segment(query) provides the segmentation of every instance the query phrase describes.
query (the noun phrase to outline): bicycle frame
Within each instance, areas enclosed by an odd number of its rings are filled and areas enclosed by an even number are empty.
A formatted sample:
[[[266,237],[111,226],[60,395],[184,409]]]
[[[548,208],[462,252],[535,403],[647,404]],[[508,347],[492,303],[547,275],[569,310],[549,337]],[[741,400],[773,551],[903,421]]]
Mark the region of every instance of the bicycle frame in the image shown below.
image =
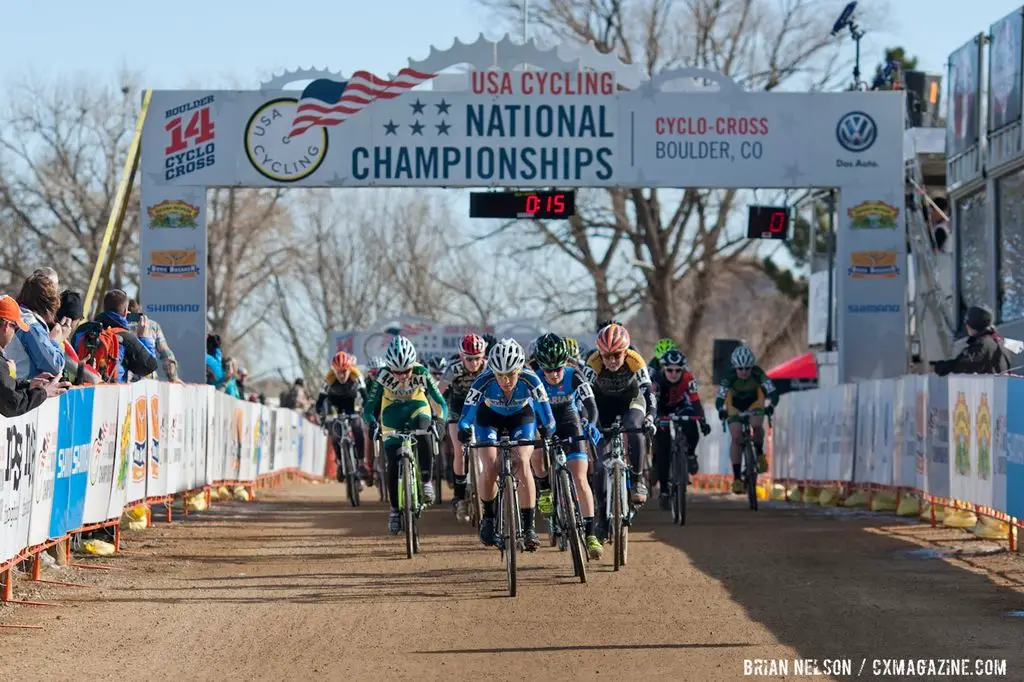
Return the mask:
[[[690,454],[689,445],[685,438],[680,438],[678,424],[690,421],[699,422],[701,417],[694,415],[672,414],[659,418],[659,422],[666,425],[668,429],[671,447],[670,475],[673,521],[685,526],[686,512],[686,490],[689,484],[689,469],[687,460]]]

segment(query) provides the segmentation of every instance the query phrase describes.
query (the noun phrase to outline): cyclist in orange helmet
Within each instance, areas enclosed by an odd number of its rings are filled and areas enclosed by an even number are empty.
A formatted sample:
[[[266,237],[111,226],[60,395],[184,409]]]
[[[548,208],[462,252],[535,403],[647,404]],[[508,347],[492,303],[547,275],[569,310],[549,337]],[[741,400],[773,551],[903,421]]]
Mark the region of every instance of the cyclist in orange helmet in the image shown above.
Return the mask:
[[[629,333],[620,323],[612,322],[599,329],[595,348],[586,359],[584,373],[593,389],[601,427],[608,428],[619,416],[623,427],[635,429],[644,428],[649,435],[653,433],[655,402],[649,374],[644,359],[632,345]],[[632,483],[632,496],[634,504],[641,505],[647,501],[648,490],[643,478],[645,445],[642,433],[626,433],[625,438],[630,465],[634,472]],[[610,439],[602,439],[598,445],[598,461],[603,460],[605,451],[610,443]]]
[[[356,406],[357,400],[365,401],[367,394],[364,379],[356,364],[357,357],[344,351],[339,351],[332,359],[316,403],[316,411],[321,417],[321,423],[330,411],[340,415],[350,415],[350,420],[356,453],[356,462],[364,462],[364,428],[360,413]],[[340,452],[339,443],[333,443],[335,454]],[[342,470],[339,466],[339,475]]]

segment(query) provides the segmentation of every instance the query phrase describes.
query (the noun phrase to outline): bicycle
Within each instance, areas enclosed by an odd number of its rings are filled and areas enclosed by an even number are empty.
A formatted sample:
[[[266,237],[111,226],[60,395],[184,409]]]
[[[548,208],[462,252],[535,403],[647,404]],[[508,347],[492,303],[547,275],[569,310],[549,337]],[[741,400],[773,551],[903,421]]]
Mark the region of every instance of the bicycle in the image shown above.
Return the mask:
[[[518,485],[514,472],[512,460],[512,448],[522,446],[546,445],[544,441],[526,440],[510,440],[507,435],[503,435],[498,443],[473,443],[470,448],[496,447],[500,450],[499,469],[497,480],[497,494],[494,504],[499,511],[496,522],[497,545],[506,568],[509,597],[517,596],[517,554],[524,550],[524,533],[517,493]],[[523,475],[531,475],[528,470]]]
[[[590,559],[584,548],[586,543],[585,529],[574,479],[564,450],[576,443],[586,441],[587,436],[573,436],[555,440],[549,448],[545,448],[545,458],[552,497],[554,512],[548,519],[551,546],[557,545],[561,551],[570,551],[574,577],[579,577],[581,583],[587,583],[586,564]]]
[[[646,435],[646,430],[642,428],[626,428],[621,425],[621,417],[617,417],[610,427],[600,429],[602,435],[612,438],[603,462],[605,487],[604,512],[610,527],[613,549],[613,570],[617,571],[628,562],[628,528],[636,513],[636,507],[630,502],[631,476],[630,468],[625,458],[624,433],[641,433]]]
[[[443,489],[446,478],[446,457],[445,448],[439,446],[443,445],[444,435],[443,425],[436,420],[431,423],[431,429],[433,433],[432,441],[435,445],[434,450],[434,455],[432,459],[432,480],[434,481],[435,493],[435,503],[439,505],[443,503]]]
[[[422,504],[423,491],[417,454],[417,437],[422,436],[432,437],[433,429],[416,429],[414,430],[396,430],[387,434],[386,438],[398,438],[401,442],[397,452],[398,478],[398,509],[401,514],[403,529],[405,533],[407,559],[411,559],[420,550],[420,544],[418,522],[426,505]]]
[[[739,419],[742,428],[741,439],[741,461],[742,467],[741,478],[746,489],[750,510],[758,511],[757,488],[757,478],[758,474],[757,459],[754,448],[752,431],[749,421],[750,416],[757,416],[748,411],[743,411],[734,416]],[[771,426],[771,416],[766,414],[769,427]],[[723,425],[723,430],[727,429],[727,420]]]
[[[672,452],[669,486],[673,524],[686,525],[687,495],[687,489],[689,481],[689,468],[688,464],[689,446],[688,441],[677,432],[677,425],[682,422],[693,421],[700,421],[701,417],[694,415],[685,415],[673,414],[659,418],[659,421],[668,428]]]
[[[389,500],[389,496],[385,473],[386,462],[384,452],[379,440],[373,438],[372,442],[373,454],[373,481],[378,489],[379,499],[381,503],[387,503]]]
[[[352,425],[354,419],[358,419],[358,415],[346,414],[329,419],[332,437],[338,445],[338,451],[336,455],[338,466],[338,480],[345,480],[347,495],[352,507],[360,507],[360,494],[362,487],[355,455],[355,443]]]

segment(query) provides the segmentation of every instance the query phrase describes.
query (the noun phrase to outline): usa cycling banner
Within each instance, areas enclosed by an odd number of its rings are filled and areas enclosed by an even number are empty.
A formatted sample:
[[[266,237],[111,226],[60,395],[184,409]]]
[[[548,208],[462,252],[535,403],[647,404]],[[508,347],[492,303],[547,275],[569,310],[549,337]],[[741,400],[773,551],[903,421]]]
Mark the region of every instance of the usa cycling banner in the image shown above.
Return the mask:
[[[572,188],[577,187],[838,188],[843,201],[836,224],[839,256],[848,272],[837,279],[839,379],[897,377],[906,370],[905,245],[889,233],[903,233],[903,144],[905,105],[903,92],[748,92],[725,75],[697,69],[672,69],[647,77],[639,68],[586,46],[521,44],[482,37],[396,65],[394,74],[300,70],[281,74],[248,91],[154,91],[141,145],[143,292],[145,311],[176,335],[169,339],[180,357],[183,379],[201,384],[205,379],[206,257],[205,192],[208,187],[313,187]],[[332,342],[351,345],[360,357],[376,354],[379,339],[345,333]]]

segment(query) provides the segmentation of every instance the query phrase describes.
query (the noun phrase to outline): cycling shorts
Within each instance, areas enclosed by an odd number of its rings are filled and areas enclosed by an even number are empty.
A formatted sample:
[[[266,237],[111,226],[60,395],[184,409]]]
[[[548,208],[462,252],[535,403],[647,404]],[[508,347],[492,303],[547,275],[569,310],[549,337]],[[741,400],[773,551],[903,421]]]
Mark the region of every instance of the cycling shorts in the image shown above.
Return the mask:
[[[730,392],[726,397],[726,408],[729,423],[738,423],[740,420],[739,415],[744,412],[748,412],[754,415],[763,415],[765,404],[765,396],[762,389],[758,387],[755,393],[736,395]]]
[[[532,406],[527,406],[523,409],[511,415],[505,415],[499,414],[490,409],[485,403],[478,407],[474,426],[475,440],[479,443],[497,443],[503,434],[507,434],[511,440],[535,440],[537,433],[536,422]]]
[[[623,415],[632,410],[638,410],[646,415],[647,405],[642,393],[638,392],[634,395],[618,396],[606,396],[595,393],[595,400],[597,404],[600,426],[607,428],[614,422],[615,418]]]
[[[560,439],[577,437],[582,436],[582,427],[578,418],[571,410],[572,418],[566,416],[556,419],[556,436]],[[585,461],[589,459],[587,452],[584,448],[585,441],[578,441],[570,444],[565,444],[566,458],[567,461],[576,461],[581,460]]]

